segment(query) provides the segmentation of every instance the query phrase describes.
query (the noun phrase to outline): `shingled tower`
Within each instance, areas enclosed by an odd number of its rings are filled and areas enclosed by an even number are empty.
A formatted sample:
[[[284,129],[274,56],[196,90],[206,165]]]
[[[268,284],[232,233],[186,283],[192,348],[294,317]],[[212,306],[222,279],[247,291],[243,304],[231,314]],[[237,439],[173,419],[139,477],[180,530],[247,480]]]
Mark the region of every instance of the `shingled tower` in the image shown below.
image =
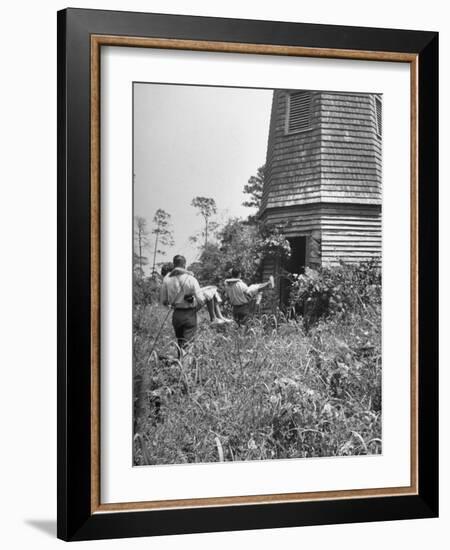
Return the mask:
[[[260,212],[261,219],[271,223],[289,222],[286,231],[292,250],[292,257],[285,269],[298,274],[305,266],[334,265],[341,260],[353,263],[373,259],[381,261],[382,100],[380,95],[373,94],[284,90],[275,90],[273,97],[262,202]],[[263,266],[266,275],[280,268],[269,261]]]

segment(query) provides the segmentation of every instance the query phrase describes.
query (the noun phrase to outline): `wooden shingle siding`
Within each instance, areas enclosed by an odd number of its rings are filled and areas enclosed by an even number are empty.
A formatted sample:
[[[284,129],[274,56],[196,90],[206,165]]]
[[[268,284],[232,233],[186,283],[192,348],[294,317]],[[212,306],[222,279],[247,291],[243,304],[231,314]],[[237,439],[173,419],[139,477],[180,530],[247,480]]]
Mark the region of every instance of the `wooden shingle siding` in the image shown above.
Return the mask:
[[[341,212],[321,218],[321,249],[323,265],[336,265],[341,260],[349,263],[367,261],[374,258],[379,264],[381,260],[381,213],[379,209],[374,208],[370,210],[349,211],[344,207]]]
[[[377,122],[374,95],[362,94],[323,93],[322,98],[321,135],[325,145],[333,148],[333,158],[331,163],[325,152],[321,168],[322,188],[322,200],[335,202],[344,200],[350,203],[381,204],[381,141],[377,131]],[[351,144],[351,150],[347,145]]]
[[[334,205],[320,205],[305,207],[278,209],[268,212],[264,218],[267,222],[275,224],[287,224],[285,231],[287,237],[307,236],[316,242],[316,255],[308,258],[308,264],[316,264],[320,260],[323,265],[335,265],[341,260],[348,262],[365,261],[375,258],[379,261],[381,256],[381,212],[378,206],[356,207],[343,204],[338,207]],[[317,241],[321,241],[318,249]]]
[[[320,159],[321,155],[320,122],[320,92],[310,92],[311,96],[309,110],[309,129],[299,132],[289,133],[287,124],[289,91],[278,90],[274,92],[271,122],[269,134],[266,169],[266,182],[271,182],[263,189],[262,209],[291,204],[296,204],[320,200]],[[298,185],[300,181],[309,183],[307,187]]]
[[[325,92],[311,92],[311,102],[309,112],[309,129],[293,133],[289,132],[288,117],[289,90],[275,90],[273,98],[266,162],[266,173],[260,217],[271,223],[287,223],[286,232],[287,237],[307,236],[307,262],[311,265],[319,264],[334,265],[340,261],[357,262],[374,259],[381,262],[382,144],[381,140],[382,100],[381,95]],[[266,262],[263,269],[266,274],[274,267],[273,262]]]

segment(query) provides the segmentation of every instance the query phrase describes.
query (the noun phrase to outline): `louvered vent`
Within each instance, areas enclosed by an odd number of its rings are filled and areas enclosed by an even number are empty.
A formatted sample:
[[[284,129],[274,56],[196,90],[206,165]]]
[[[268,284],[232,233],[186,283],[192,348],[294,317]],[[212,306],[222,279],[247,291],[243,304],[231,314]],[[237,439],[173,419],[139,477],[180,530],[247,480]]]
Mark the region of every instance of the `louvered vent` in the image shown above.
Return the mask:
[[[311,107],[311,101],[312,97],[310,92],[304,91],[300,91],[298,92],[294,92],[289,95],[289,102],[288,117],[286,131],[289,133],[297,132],[306,130],[310,128],[311,116],[310,117]]]
[[[382,134],[382,103],[380,99],[375,97],[376,115],[377,133],[380,137]]]

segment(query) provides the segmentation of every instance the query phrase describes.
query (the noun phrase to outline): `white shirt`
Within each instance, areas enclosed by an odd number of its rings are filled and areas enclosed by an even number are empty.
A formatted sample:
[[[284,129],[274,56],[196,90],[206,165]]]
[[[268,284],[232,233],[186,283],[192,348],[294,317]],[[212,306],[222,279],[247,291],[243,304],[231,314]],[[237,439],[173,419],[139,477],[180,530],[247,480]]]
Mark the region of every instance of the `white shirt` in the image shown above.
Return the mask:
[[[243,305],[249,303],[250,297],[248,293],[249,287],[240,279],[225,279],[225,289],[227,294],[230,301],[233,306]]]
[[[192,273],[182,268],[174,268],[171,272],[164,277],[160,293],[160,300],[162,304],[171,306],[178,309],[188,309],[195,308],[198,304],[203,305],[202,295],[199,284],[197,280]],[[186,300],[185,297],[193,296],[194,300]]]

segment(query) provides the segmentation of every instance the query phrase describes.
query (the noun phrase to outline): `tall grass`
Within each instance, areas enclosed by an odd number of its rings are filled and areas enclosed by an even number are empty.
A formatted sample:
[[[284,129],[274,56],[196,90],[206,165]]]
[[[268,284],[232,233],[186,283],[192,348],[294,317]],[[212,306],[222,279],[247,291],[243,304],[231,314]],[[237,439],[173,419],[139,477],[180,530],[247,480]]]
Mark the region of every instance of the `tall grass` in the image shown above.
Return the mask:
[[[196,338],[187,349],[187,354],[179,360],[174,342],[170,316],[164,307],[151,305],[135,311],[134,341],[135,424],[134,465],[187,463],[376,454],[381,452],[381,324],[379,307],[363,314],[351,314],[343,318],[321,320],[306,332],[301,323],[284,318],[281,314],[254,318],[245,329],[230,325],[213,329],[202,316]],[[164,327],[155,346],[153,340],[164,320]]]

